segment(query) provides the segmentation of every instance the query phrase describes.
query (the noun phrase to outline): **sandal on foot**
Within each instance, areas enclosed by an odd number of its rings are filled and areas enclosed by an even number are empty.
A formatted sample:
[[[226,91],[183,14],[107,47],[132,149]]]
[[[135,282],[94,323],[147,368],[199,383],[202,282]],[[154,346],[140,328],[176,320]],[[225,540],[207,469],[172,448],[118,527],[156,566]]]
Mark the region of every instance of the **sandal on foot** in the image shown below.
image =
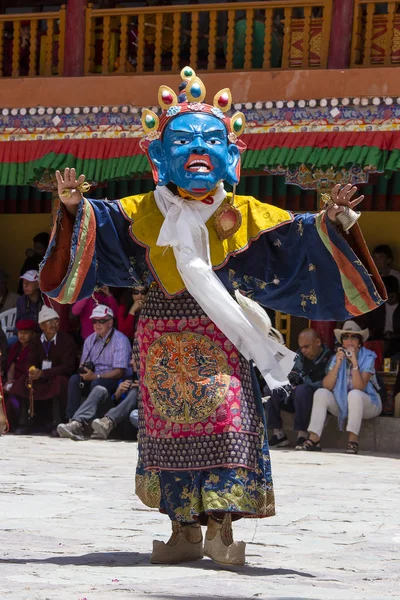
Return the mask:
[[[359,448],[359,444],[355,442],[348,442],[347,448],[345,452],[345,453],[350,454],[358,454]]]
[[[320,442],[321,441],[315,442],[310,439],[307,439],[302,445],[300,449],[303,451],[321,451],[321,447]]]

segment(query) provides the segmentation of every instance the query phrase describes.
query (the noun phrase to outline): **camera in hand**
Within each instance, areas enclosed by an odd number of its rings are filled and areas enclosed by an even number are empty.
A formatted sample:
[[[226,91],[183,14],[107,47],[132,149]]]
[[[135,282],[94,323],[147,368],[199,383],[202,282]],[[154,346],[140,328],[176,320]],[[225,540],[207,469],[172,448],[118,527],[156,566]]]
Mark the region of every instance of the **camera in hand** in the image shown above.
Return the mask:
[[[292,387],[293,385],[294,387],[302,384],[303,382],[303,378],[301,374],[293,371],[289,373],[288,378],[289,381]]]
[[[91,371],[94,372],[95,372],[95,364],[91,361],[86,361],[80,368],[79,366],[78,373],[80,374],[84,374],[86,373],[86,369]]]
[[[347,358],[351,358],[353,354],[353,351],[349,349],[346,349],[342,347],[339,347],[339,350],[344,353]]]

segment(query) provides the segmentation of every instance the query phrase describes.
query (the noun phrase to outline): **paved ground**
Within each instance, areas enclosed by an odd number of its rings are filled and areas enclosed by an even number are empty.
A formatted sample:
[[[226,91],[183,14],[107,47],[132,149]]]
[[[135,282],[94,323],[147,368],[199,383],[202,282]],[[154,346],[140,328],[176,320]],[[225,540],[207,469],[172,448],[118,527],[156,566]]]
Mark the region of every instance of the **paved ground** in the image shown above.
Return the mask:
[[[400,559],[399,458],[378,456],[349,456],[337,453],[306,454],[283,450],[272,452],[278,511],[277,517],[260,521],[242,520],[236,526],[236,538],[247,540],[248,562],[245,567],[222,570],[208,559],[176,567],[151,566],[148,561],[152,537],[167,540],[169,536],[168,519],[146,508],[133,495],[136,443],[91,441],[79,443],[59,439],[4,436],[0,440],[0,599],[5,600],[98,600],[155,599],[159,600],[199,598],[299,600],[311,599],[350,600],[400,598]]]

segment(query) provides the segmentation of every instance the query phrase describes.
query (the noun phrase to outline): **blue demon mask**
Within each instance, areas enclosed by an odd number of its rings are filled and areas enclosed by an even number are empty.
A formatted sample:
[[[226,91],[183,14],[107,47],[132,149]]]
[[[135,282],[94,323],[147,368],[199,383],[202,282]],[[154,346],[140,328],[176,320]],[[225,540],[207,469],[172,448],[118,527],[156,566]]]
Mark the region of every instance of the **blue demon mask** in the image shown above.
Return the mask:
[[[220,181],[226,181],[234,186],[239,180],[237,169],[240,158],[240,153],[236,144],[229,143],[227,130],[224,122],[212,115],[200,113],[185,113],[172,120],[165,128],[163,138],[152,142],[149,147],[149,156],[157,171],[159,185],[165,185],[171,182],[183,189],[196,194],[202,194],[213,190]]]
[[[201,195],[212,191],[222,180],[232,185],[237,184],[240,178],[240,153],[246,146],[237,139],[244,130],[245,121],[243,113],[235,113],[231,118],[225,114],[230,108],[232,101],[229,89],[221,90],[214,98],[213,106],[203,102],[206,91],[203,83],[189,66],[180,72],[184,81],[181,87],[185,92],[178,97],[172,89],[166,86],[160,86],[158,97],[161,106],[164,110],[160,117],[148,109],[143,110],[142,123],[146,138],[142,146],[149,158],[155,182],[160,185],[172,183],[191,194]]]

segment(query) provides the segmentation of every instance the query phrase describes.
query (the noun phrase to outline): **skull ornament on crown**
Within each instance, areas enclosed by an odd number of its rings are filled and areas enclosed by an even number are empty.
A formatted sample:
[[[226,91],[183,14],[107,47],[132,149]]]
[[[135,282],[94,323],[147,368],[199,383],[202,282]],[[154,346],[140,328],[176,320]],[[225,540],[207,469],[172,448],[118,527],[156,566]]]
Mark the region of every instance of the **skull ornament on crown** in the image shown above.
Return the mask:
[[[231,108],[232,100],[231,91],[227,87],[216,94],[212,106],[203,102],[206,94],[205,86],[191,67],[185,67],[181,72],[182,82],[179,89],[179,97],[170,87],[163,85],[159,87],[158,100],[163,111],[159,118],[152,110],[145,109],[142,114],[142,125],[146,135],[140,144],[150,162],[155,183],[162,186],[172,183],[190,194],[206,194],[214,190],[222,180],[236,186],[240,178],[240,155],[246,148],[245,144],[238,139],[245,127],[245,118],[242,112],[236,112],[231,118],[226,114]]]

